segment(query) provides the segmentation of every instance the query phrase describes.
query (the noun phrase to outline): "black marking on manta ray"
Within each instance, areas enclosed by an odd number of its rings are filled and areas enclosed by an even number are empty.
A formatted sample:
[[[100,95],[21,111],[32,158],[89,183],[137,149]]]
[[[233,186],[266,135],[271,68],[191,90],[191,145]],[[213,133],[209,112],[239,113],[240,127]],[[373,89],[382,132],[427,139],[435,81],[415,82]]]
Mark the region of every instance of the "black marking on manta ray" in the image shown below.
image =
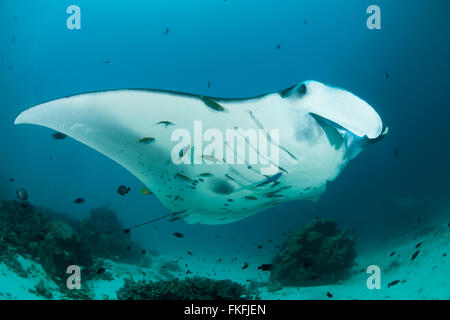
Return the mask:
[[[216,178],[216,179],[212,188],[212,191],[217,194],[227,195],[232,193],[234,190],[233,186],[230,185],[227,180],[221,179]]]
[[[162,89],[138,88],[112,88],[114,89],[96,90],[92,90],[60,97],[43,101],[37,104],[41,104],[53,101],[57,99],[62,99],[75,97],[80,95],[89,94],[100,94],[109,92],[130,91],[140,91],[156,93],[160,93],[177,96],[182,96],[187,97],[198,98],[201,94],[181,92],[177,91]],[[283,92],[286,89],[279,91],[271,91],[267,93],[244,97],[221,97],[203,96],[213,100],[217,102],[229,102],[249,100],[255,99],[259,99],[271,94]]]
[[[280,91],[279,94],[280,92],[280,96],[284,98],[285,97],[289,95],[289,94],[292,90],[293,89],[298,85],[296,84],[292,86]]]
[[[258,119],[255,117],[252,111],[249,111],[251,118],[259,128],[266,131],[267,138],[270,143],[272,142],[272,138],[268,132]],[[278,147],[285,152],[292,158],[297,161],[298,161],[297,157],[294,155],[284,147],[280,145],[279,145],[275,142],[273,142]]]

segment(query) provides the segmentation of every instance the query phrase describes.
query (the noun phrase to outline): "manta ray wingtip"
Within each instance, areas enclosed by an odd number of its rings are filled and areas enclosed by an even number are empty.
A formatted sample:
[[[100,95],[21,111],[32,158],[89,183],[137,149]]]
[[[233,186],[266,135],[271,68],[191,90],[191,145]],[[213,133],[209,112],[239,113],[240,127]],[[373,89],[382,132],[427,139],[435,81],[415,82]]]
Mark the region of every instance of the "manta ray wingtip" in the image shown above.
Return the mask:
[[[15,118],[14,123],[16,125],[25,123],[24,117],[25,118],[24,114],[27,112],[25,111],[21,113]]]

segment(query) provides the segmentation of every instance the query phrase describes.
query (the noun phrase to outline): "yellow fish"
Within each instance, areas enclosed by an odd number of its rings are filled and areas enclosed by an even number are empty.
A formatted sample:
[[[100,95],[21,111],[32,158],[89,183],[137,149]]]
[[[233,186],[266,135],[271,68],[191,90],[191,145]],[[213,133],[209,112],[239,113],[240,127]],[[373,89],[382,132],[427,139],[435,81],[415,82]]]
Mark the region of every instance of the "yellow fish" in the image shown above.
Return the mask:
[[[154,193],[152,192],[148,188],[144,187],[142,188],[141,189],[141,193],[145,195],[151,195]]]
[[[219,158],[218,160],[215,156],[211,155],[207,155],[203,154],[202,157],[204,159],[208,161],[215,162],[219,162]]]

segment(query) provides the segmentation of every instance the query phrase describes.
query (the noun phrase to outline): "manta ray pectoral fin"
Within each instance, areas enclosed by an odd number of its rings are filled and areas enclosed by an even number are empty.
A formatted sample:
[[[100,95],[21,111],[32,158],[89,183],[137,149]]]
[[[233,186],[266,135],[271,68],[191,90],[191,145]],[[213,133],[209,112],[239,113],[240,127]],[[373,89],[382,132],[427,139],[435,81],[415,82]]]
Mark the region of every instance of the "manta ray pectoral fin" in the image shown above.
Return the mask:
[[[181,119],[170,118],[171,113],[166,112],[161,108],[153,108],[152,104],[164,104],[176,106],[180,97],[133,90],[117,90],[94,93],[88,93],[55,100],[38,105],[22,112],[15,120],[15,124],[33,124],[47,127],[63,133],[85,144],[112,159],[124,167],[139,179],[152,190],[159,177],[166,161],[168,153],[166,149],[170,142],[170,135],[164,126],[153,126],[159,121],[166,120],[175,123],[181,122]]]

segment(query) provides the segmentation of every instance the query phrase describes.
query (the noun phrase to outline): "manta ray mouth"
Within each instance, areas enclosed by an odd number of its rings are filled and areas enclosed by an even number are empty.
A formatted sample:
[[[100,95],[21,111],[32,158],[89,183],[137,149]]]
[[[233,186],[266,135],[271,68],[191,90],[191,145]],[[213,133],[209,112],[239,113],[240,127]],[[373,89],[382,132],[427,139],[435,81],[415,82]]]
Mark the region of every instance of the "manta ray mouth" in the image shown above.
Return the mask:
[[[346,157],[349,161],[354,158],[365,148],[377,142],[378,142],[386,136],[388,132],[388,126],[383,127],[382,131],[377,137],[373,138],[369,138],[366,136],[361,137],[354,133],[348,129],[330,120],[316,114],[309,113],[322,128],[328,139],[330,144],[337,150],[341,148],[344,145],[346,148]]]
[[[351,131],[352,130],[346,128],[331,120],[314,113],[310,112],[309,114],[313,117],[316,122],[326,131],[324,132],[329,132],[330,127],[334,129],[343,137],[347,134],[352,134],[357,135]]]
[[[326,131],[324,132],[329,132],[329,128],[331,127],[335,129],[342,137],[342,138],[346,138],[346,136],[351,135],[355,137],[359,137],[357,133],[353,132],[352,132],[350,128],[347,128],[331,120],[314,113],[310,112],[309,114],[313,117],[318,124]],[[388,132],[388,127],[384,125],[382,132],[377,137],[373,138],[369,138],[365,135],[363,138],[371,142],[377,142],[384,138]]]

